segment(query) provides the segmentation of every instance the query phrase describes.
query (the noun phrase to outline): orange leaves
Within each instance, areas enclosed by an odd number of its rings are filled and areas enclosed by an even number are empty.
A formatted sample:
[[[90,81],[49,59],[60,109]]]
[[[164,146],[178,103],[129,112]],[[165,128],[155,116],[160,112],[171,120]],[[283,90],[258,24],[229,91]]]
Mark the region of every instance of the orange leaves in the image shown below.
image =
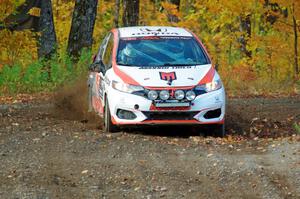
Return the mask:
[[[178,10],[176,5],[173,4],[166,1],[162,2],[161,4],[167,14],[172,15],[178,17],[180,17],[180,14]]]
[[[0,72],[4,65],[12,65],[16,63],[20,63],[24,66],[29,63],[34,59],[36,59],[37,50],[36,46],[35,33],[30,32],[29,30],[17,32],[13,32],[4,29],[0,31]],[[25,0],[0,0],[0,21],[2,21],[10,14],[15,12],[16,7],[17,7],[25,2]],[[26,57],[26,60],[21,58]]]
[[[29,31],[30,30],[18,32],[12,32],[8,30],[3,30],[1,31],[0,32],[0,38],[2,38],[0,44],[0,63],[11,65],[17,62],[23,64],[21,65],[25,65],[29,63],[34,59],[36,59],[36,52],[37,50],[34,35],[35,34]],[[24,55],[32,55],[32,57],[26,57],[26,59],[19,59],[24,57]]]
[[[300,0],[278,0],[268,1],[271,3],[278,3],[282,9],[286,8],[288,11],[288,16],[283,16],[282,11],[276,12],[269,7],[265,6],[265,0],[245,0],[242,2],[238,0],[181,0],[180,5],[180,9],[175,5],[166,0],[157,1],[149,0],[140,1],[140,25],[156,25],[179,26],[189,29],[197,34],[201,39],[207,48],[214,62],[219,64],[219,68],[226,87],[238,87],[239,82],[243,81],[248,82],[260,82],[256,85],[266,85],[266,82],[278,83],[291,81],[291,75],[293,68],[294,57],[293,48],[294,43],[292,23],[292,16],[295,16],[298,27],[298,35],[300,35]],[[36,48],[34,35],[28,31],[17,32],[13,33],[6,31],[0,31],[0,71],[4,64],[13,65],[16,61],[21,62],[24,67],[32,60],[36,59]],[[74,1],[60,0],[54,0],[52,2],[56,31],[60,54],[64,53],[67,43],[71,24]],[[113,28],[113,20],[115,9],[115,1],[99,0],[97,19],[94,31],[94,47],[99,45],[99,43],[109,29]],[[0,21],[5,18],[8,14],[14,12],[16,7],[21,4],[25,0],[0,0]],[[276,23],[267,22],[266,17],[276,17]],[[170,22],[170,16],[178,19]],[[250,56],[245,55],[245,51],[249,51]],[[122,5],[119,10],[122,14]],[[298,43],[300,50],[300,40]]]

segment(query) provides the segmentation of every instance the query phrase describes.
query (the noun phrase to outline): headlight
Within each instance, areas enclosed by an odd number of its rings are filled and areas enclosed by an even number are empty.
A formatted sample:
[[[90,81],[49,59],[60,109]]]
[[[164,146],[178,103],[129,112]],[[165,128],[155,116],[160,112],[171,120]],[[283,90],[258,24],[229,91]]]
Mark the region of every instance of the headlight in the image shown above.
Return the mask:
[[[199,90],[203,90],[207,92],[210,92],[221,89],[223,85],[222,86],[222,82],[220,78],[215,76],[212,82],[207,83],[205,84],[199,85],[194,89]]]
[[[184,99],[185,95],[184,91],[180,90],[176,90],[178,91],[175,91],[175,99],[180,100]]]
[[[164,90],[162,91],[161,91],[159,95],[161,100],[165,100],[169,99],[170,96],[169,91],[165,90]]]
[[[190,100],[188,101],[193,101],[196,97],[196,95],[194,91],[188,91],[186,94],[186,99]]]
[[[154,90],[148,92],[148,99],[152,100],[156,100],[158,97],[158,92],[156,91],[152,91]]]
[[[131,93],[140,91],[144,91],[144,88],[142,86],[138,86],[132,85],[127,84],[115,81],[112,81],[112,88],[116,89],[117,90],[122,92]]]
[[[215,80],[209,83],[207,83],[205,87],[206,87],[206,91],[209,92],[217,90],[221,88],[222,88],[222,83],[220,79],[216,80]]]

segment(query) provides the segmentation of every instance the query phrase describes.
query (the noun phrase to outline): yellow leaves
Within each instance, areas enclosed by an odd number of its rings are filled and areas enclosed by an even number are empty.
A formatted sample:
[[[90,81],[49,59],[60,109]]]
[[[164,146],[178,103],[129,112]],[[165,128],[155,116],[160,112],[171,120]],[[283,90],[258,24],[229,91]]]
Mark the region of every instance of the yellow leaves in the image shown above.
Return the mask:
[[[156,5],[153,1],[149,0],[146,0],[142,2],[144,3],[140,3],[140,24],[143,25],[154,25],[152,26],[159,25],[172,25],[172,23],[168,22],[168,18],[167,16],[168,12],[171,13],[173,13],[173,11],[170,11],[176,7],[172,6],[174,4],[167,3],[166,6],[167,4],[166,8]],[[167,6],[172,5],[169,7]]]
[[[15,8],[13,4],[13,1],[11,0],[0,0],[0,21],[3,21],[5,18],[6,17],[15,10]]]
[[[26,0],[14,0],[13,2],[15,6],[16,7],[17,7],[23,4],[23,2],[24,4]]]
[[[65,47],[68,40],[69,33],[71,28],[72,15],[74,7],[74,1],[63,2],[59,1],[52,1],[53,13],[55,27],[57,39],[58,43],[60,47],[64,46]]]
[[[98,2],[97,16],[94,28],[94,36],[93,34],[94,40],[94,49],[97,50],[99,43],[104,37],[111,28],[113,28],[113,20],[115,12],[115,8],[114,1],[110,1],[100,0]]]
[[[283,81],[287,78],[292,67],[293,57],[293,30],[291,27],[291,6],[294,2],[294,15],[296,16],[297,24],[300,25],[300,0],[276,0],[280,5],[287,8],[289,13],[287,19],[283,15],[264,6],[266,0],[245,0],[242,2],[239,0],[181,0],[181,6],[179,12],[176,6],[168,1],[161,1],[145,0],[140,2],[140,25],[156,25],[179,26],[184,27],[196,33],[201,39],[209,51],[214,63],[218,62],[220,66],[220,72],[224,77],[223,79],[227,86],[233,82],[258,80],[259,78],[270,79],[271,75],[279,81]],[[0,43],[0,66],[6,64],[12,64],[17,60],[21,62],[25,65],[29,60],[36,59],[36,48],[34,35],[28,31],[12,33],[8,31],[0,31],[0,38],[4,38]],[[59,52],[65,52],[66,47],[71,26],[72,15],[74,6],[74,1],[61,0],[57,1],[52,1],[55,26],[59,47]],[[101,40],[104,36],[113,26],[113,20],[115,9],[115,1],[99,0],[97,18],[94,30],[94,50],[96,50]],[[21,4],[25,0],[0,0],[0,21],[15,10],[16,6]],[[250,20],[251,35],[247,34],[245,28],[241,26],[241,22],[246,20]],[[246,58],[241,49],[242,45],[241,40],[245,41],[247,50],[251,52],[251,57]],[[280,20],[274,24],[266,23],[265,17],[275,16]],[[180,22],[168,22],[170,15],[178,18]],[[38,10],[32,9],[29,14],[38,15]],[[24,55],[31,54],[34,55],[29,59]],[[120,9],[120,16],[122,13],[122,3]]]
[[[41,9],[36,7],[34,7],[30,9],[28,13],[29,15],[39,17],[40,15]]]
[[[180,13],[178,11],[177,6],[173,4],[166,1],[162,2],[161,4],[165,11],[168,15],[172,15],[178,17],[180,16]]]
[[[1,31],[0,32],[0,37],[2,38],[0,44],[0,64],[2,65],[7,64],[11,65],[17,62],[21,63],[24,66],[30,62],[37,57],[36,54],[37,51],[35,39],[34,37],[34,33],[30,32],[29,30],[25,31],[17,32],[11,32],[8,30],[3,30]],[[29,59],[26,57],[28,59],[21,59],[25,57],[23,56],[29,54],[33,55]]]

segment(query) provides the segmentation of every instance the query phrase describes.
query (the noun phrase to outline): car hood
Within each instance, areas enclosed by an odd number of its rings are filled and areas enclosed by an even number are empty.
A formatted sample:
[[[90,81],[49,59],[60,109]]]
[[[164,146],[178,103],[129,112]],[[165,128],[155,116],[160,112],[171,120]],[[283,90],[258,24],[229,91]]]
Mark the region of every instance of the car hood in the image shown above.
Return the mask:
[[[136,67],[122,66],[118,65],[117,67],[124,73],[136,81],[140,85],[146,87],[173,87],[192,86],[197,85],[204,78],[211,68],[211,63],[206,65],[188,66],[174,66],[152,67]]]

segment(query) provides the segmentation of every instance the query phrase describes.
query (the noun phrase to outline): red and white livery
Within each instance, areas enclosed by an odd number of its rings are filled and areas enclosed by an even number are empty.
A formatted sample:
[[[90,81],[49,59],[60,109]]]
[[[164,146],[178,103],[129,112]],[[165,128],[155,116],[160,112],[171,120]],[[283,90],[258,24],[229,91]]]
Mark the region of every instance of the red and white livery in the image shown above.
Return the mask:
[[[224,127],[225,105],[225,91],[219,75],[212,64],[209,56],[204,46],[195,34],[183,28],[169,27],[129,27],[114,29],[108,33],[101,45],[92,65],[90,67],[89,83],[90,93],[90,107],[94,109],[99,115],[103,117],[105,131],[110,132],[117,131],[118,127],[125,125],[142,125],[146,124],[155,125],[171,124],[182,125],[188,124],[197,125],[209,124],[214,127],[216,133],[221,136],[225,134]]]

